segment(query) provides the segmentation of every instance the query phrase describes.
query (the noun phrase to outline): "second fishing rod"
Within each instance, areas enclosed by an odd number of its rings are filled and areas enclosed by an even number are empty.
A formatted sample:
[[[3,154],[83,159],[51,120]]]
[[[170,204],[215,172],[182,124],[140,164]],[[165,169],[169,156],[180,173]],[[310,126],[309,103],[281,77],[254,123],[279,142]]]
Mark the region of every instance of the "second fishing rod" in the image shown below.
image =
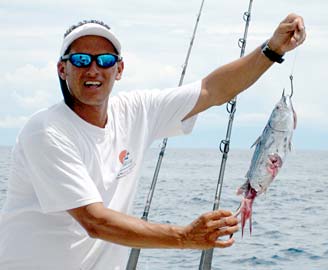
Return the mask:
[[[221,141],[220,146],[220,151],[222,154],[220,169],[213,207],[213,211],[218,210],[220,205],[220,201],[222,189],[225,170],[227,160],[230,147],[230,140],[232,129],[233,122],[236,109],[237,96],[227,103],[227,111],[229,114],[229,120],[227,128],[226,135],[225,139]],[[244,37],[239,39],[238,44],[241,49],[240,57],[243,57],[245,52],[247,37],[249,25],[251,17],[251,13],[252,5],[253,0],[249,1],[248,11],[244,12],[243,18],[245,22]],[[199,267],[199,270],[211,270],[212,266],[212,263],[214,248],[202,251]]]
[[[162,142],[161,150],[160,151],[157,162],[150,188],[142,217],[140,218],[146,221],[148,220],[148,216],[156,185],[163,158],[164,156],[167,144],[168,138],[164,138]],[[183,83],[189,60],[194,41],[196,34],[200,18],[203,9],[204,1],[206,0],[202,0],[194,28],[192,37],[189,46],[185,60],[180,77],[178,86],[180,87]],[[137,265],[141,250],[137,248],[132,248],[129,257],[127,265],[125,270],[135,270]]]

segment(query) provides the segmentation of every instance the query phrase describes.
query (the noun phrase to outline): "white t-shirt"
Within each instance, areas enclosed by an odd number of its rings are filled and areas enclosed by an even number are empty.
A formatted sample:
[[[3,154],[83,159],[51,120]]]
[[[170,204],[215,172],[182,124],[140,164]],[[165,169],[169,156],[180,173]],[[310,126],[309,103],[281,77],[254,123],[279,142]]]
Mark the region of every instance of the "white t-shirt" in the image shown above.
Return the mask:
[[[108,113],[108,122],[105,128],[96,127],[84,121],[62,102],[32,116],[20,133],[13,151],[12,167],[6,201],[3,208],[0,223],[0,269],[48,270],[107,269],[125,269],[129,248],[89,237],[85,230],[68,214],[66,210],[97,202],[103,202],[106,207],[125,213],[131,213],[140,168],[146,150],[155,139],[187,133],[191,131],[195,121],[195,117],[182,122],[183,117],[192,110],[200,94],[200,81],[183,87],[164,90],[126,92],[110,98]]]

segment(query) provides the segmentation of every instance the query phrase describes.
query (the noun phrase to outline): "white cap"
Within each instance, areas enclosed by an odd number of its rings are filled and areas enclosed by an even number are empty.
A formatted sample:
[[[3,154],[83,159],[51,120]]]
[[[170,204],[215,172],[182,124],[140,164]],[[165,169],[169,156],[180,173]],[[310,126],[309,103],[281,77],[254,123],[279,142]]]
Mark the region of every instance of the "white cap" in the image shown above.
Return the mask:
[[[114,47],[117,51],[120,56],[121,52],[121,45],[118,39],[114,33],[109,29],[101,24],[90,22],[91,23],[86,23],[79,26],[73,30],[64,38],[61,50],[60,51],[60,56],[63,56],[66,51],[71,44],[77,39],[83,36],[92,35],[103,37],[110,41]]]

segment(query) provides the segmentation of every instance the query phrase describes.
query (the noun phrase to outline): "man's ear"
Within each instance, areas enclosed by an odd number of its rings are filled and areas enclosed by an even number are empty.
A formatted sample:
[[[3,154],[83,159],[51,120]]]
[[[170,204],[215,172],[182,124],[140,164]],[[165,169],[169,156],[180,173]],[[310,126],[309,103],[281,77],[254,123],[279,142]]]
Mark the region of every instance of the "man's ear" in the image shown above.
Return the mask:
[[[124,62],[123,60],[117,63],[118,64],[117,69],[118,71],[115,78],[116,80],[120,80],[121,79],[124,68]]]
[[[59,61],[57,64],[57,70],[58,74],[62,80],[66,80],[66,63],[62,61]]]

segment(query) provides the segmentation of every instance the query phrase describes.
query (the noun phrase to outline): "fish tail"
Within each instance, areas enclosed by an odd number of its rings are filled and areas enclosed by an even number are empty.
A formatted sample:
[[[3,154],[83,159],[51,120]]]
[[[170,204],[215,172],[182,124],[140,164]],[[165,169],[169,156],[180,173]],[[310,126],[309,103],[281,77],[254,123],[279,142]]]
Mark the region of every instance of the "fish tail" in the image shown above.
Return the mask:
[[[252,207],[254,199],[255,198],[248,199],[250,198],[244,198],[242,202],[241,209],[240,208],[241,218],[242,235],[243,237],[245,225],[247,220],[249,220],[250,228],[250,235],[252,231]]]
[[[252,208],[253,202],[255,198],[257,195],[257,191],[253,188],[251,187],[249,179],[238,191],[237,194],[244,193],[244,197],[241,202],[240,205],[236,211],[234,215],[234,216],[238,217],[240,213],[241,217],[241,221],[242,235],[243,238],[245,225],[247,220],[249,220],[250,226],[250,235],[252,231]]]

